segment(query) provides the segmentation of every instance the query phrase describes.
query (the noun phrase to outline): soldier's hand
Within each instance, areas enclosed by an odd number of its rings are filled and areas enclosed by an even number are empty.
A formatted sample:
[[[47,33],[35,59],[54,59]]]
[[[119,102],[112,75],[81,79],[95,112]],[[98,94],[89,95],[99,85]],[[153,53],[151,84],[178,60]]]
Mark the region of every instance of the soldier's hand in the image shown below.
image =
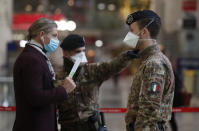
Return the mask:
[[[131,58],[133,59],[134,58],[139,58],[140,57],[138,53],[139,53],[139,50],[129,50],[131,51],[127,51],[126,55]]]
[[[73,91],[76,87],[76,85],[72,79],[73,78],[67,77],[63,80],[62,85],[65,89],[67,93],[69,93]]]

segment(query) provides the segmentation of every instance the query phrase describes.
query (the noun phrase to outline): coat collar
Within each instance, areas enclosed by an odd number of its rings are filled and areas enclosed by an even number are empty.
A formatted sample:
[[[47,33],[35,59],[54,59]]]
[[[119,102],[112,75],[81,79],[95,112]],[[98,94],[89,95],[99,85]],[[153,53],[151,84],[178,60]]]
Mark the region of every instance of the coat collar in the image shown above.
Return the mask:
[[[147,48],[140,53],[141,60],[145,60],[150,56],[159,52],[160,52],[160,50],[157,44],[156,44],[154,45],[153,45]]]

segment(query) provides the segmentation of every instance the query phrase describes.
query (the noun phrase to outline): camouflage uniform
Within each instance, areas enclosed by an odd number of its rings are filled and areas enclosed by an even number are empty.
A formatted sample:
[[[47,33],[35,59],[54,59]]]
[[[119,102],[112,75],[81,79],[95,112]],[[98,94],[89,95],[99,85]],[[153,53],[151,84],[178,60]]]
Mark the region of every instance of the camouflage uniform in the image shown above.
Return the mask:
[[[136,73],[133,77],[133,82],[131,88],[130,94],[128,100],[127,111],[125,119],[127,126],[127,130],[132,131],[164,131],[166,127],[166,123],[170,120],[171,116],[173,99],[174,93],[174,77],[172,67],[167,57],[162,54],[156,43],[156,45],[151,46],[146,49],[140,53],[141,60],[141,64]]]
[[[84,131],[93,131],[91,126],[93,126],[88,124],[87,122],[89,117],[99,110],[98,100],[99,94],[99,87],[101,86],[102,82],[106,80],[123,69],[129,63],[127,62],[131,60],[126,54],[123,54],[109,62],[96,63],[90,64],[85,64],[80,66],[75,74],[73,78],[77,86],[75,90],[69,94],[68,95],[68,99],[62,103],[58,104],[59,114],[59,122],[63,131],[82,131],[84,128]],[[65,57],[64,59],[64,71],[60,73],[58,73],[58,75],[56,84],[59,85],[61,80],[63,80],[70,72],[73,65],[73,63],[67,59]]]

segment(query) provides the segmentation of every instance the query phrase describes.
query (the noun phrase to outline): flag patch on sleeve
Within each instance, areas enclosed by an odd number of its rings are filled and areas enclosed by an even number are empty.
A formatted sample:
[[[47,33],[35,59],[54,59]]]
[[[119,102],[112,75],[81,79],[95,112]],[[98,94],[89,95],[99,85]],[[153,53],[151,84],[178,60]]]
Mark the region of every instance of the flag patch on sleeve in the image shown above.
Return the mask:
[[[152,91],[155,92],[159,90],[159,85],[157,83],[153,82],[152,85]]]

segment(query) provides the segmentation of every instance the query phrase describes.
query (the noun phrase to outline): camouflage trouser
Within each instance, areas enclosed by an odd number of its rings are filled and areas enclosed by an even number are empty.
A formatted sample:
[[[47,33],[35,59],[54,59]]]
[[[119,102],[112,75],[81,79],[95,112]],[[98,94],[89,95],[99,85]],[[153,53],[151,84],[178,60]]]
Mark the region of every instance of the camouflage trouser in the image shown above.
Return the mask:
[[[63,124],[62,122],[61,127],[61,131],[107,131],[107,129],[105,123],[104,116],[102,112],[101,113],[100,111],[100,116],[99,115],[99,113],[98,112],[94,112],[92,116],[88,117],[88,120],[86,121],[81,121],[68,124],[67,122],[67,124]],[[99,119],[101,118],[99,117],[102,116],[103,116],[103,119]]]
[[[84,122],[71,124],[64,125],[64,128],[62,125],[61,130],[62,131],[97,131],[97,130],[94,124],[87,121],[88,122]]]
[[[134,128],[134,123],[127,124],[126,127],[127,131],[167,131],[167,125],[163,122],[159,122],[154,124],[156,126],[147,126],[143,128],[135,129]]]

